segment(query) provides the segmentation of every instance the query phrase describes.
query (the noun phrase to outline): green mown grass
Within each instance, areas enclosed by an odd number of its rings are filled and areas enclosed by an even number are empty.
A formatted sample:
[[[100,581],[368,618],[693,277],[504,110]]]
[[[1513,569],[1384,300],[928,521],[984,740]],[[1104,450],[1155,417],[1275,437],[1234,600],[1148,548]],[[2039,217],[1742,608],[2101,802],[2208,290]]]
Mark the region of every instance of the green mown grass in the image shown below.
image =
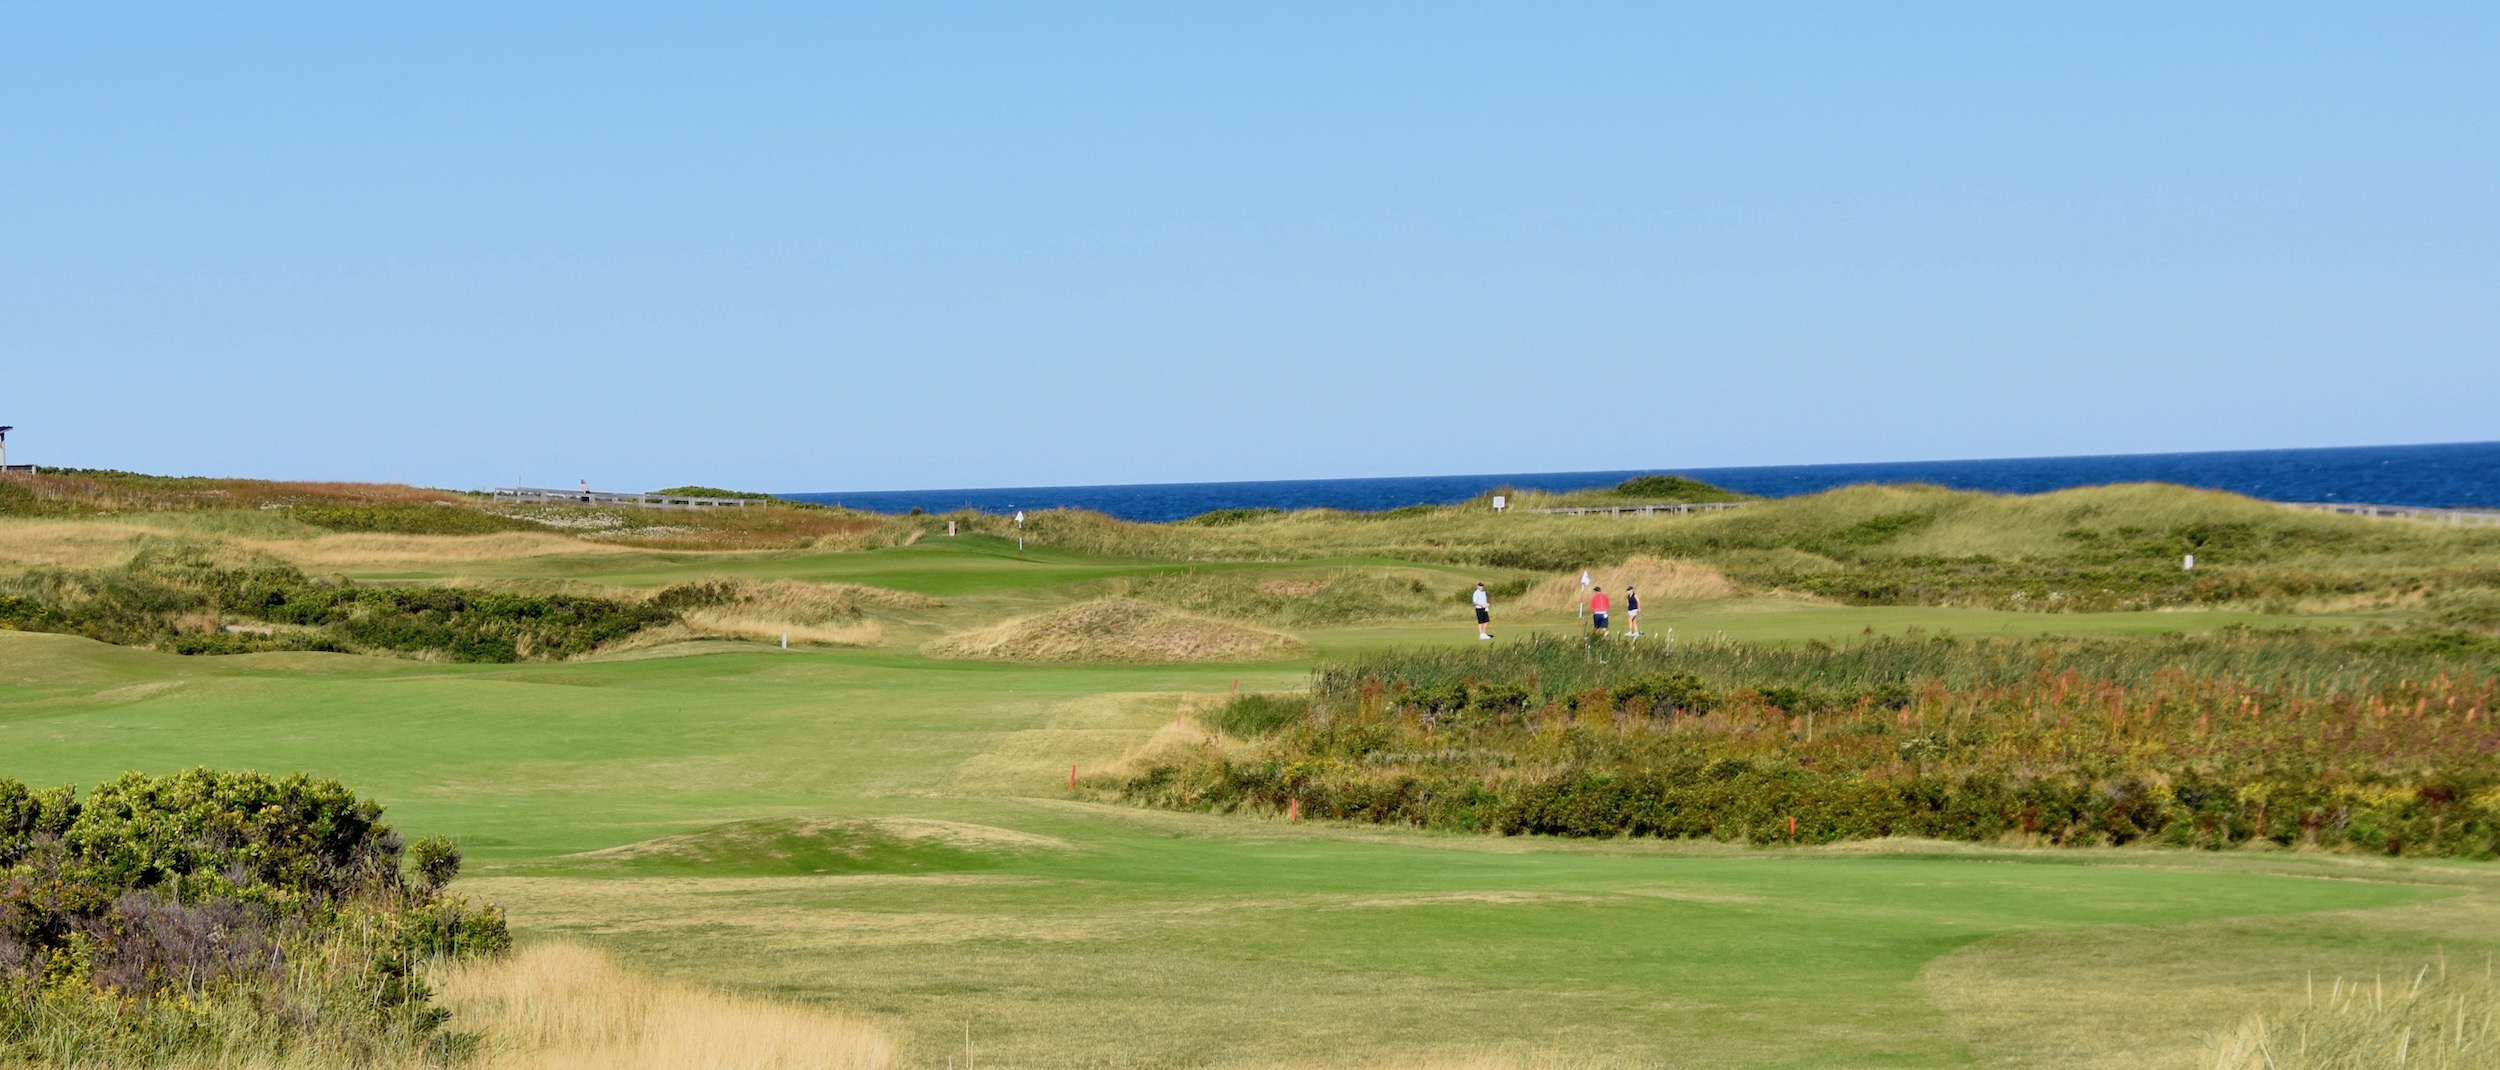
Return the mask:
[[[2500,866],[2289,853],[2015,849],[1917,842],[1796,849],[1493,837],[1140,810],[1067,789],[1067,773],[1116,774],[1171,740],[1199,740],[1225,694],[1301,689],[1313,664],[1401,646],[1473,646],[1465,608],[1401,619],[1294,618],[1316,655],[1248,666],[1037,666],[935,661],[911,653],[924,639],[1123,590],[1246,616],[1281,613],[1258,584],[1348,575],[1358,600],[1376,577],[1421,577],[1448,590],[1519,577],[1481,552],[1515,542],[1529,563],[1700,546],[1743,564],[1746,541],[1809,538],[1930,505],[1939,519],[1890,535],[1926,555],[2078,551],[2058,534],[2086,506],[2128,514],[2114,525],[2162,529],[2159,496],[1961,505],[1946,493],[1917,490],[1759,507],[1754,519],[1497,521],[1440,509],[1378,518],[1299,514],[1153,529],[1046,513],[1023,554],[990,523],[888,549],[704,553],[644,550],[423,563],[357,579],[582,584],[649,591],[714,576],[868,584],[941,597],[944,606],[879,610],[884,646],[783,652],[727,642],[560,664],[468,665],[300,652],[188,658],[59,636],[0,632],[0,774],[40,785],[200,766],[322,773],[387,804],[398,828],[459,838],[471,865],[458,890],[504,900],[523,939],[576,935],[669,975],[886,1016],[911,1039],[914,1065],[943,1064],[971,1030],[985,1064],[1028,1066],[1373,1065],[1505,1053],[1554,1065],[1803,1066],[2193,1066],[2212,1037],[2295,994],[2302,974],[2356,976],[2500,950]],[[2246,625],[2364,626],[2406,620],[2412,603],[2293,616],[2242,602],[2161,612],[2045,613],[1937,605],[1858,606],[1751,597],[1648,608],[1650,633],[1790,646],[1884,634],[2144,636]],[[2319,517],[2336,549],[2266,548],[2268,568],[2344,558],[2375,577],[2481,564],[2494,543]],[[1569,616],[1519,618],[1496,604],[1500,637],[1578,628]],[[255,520],[234,535],[301,538],[301,526]],[[1848,547],[1860,565],[1896,551],[1886,542]]]
[[[578,934],[670,974],[894,1016],[929,1063],[958,1048],[966,1024],[996,1066],[1356,1064],[1421,1052],[1550,1052],[1601,1065],[1966,1066],[1986,1050],[1969,1026],[1985,1016],[1940,993],[1935,964],[1962,963],[1951,993],[1971,988],[1968,950],[2025,934],[2068,932],[2152,948],[2168,933],[2248,926],[2212,944],[2211,977],[2171,978],[2206,1029],[2225,1030],[2280,988],[2287,962],[2352,972],[2429,945],[2490,946],[2493,931],[2451,916],[2500,887],[2491,869],[2278,856],[1955,849],[1765,851],[1446,836],[1143,812],[1071,799],[1065,768],[1107,769],[1199,695],[1297,686],[1300,667],[1032,667],[933,662],[888,650],[775,653],[522,666],[437,665],[313,653],[185,659],[46,635],[0,635],[0,748],[11,774],[39,784],[193,765],[320,770],[389,803],[400,828],[460,837],[478,875],[463,884],[507,902],[523,935]],[[797,818],[924,819],[990,826],[1059,842],[1044,849],[929,851],[844,841],[815,849],[738,823]],[[2145,1030],[2122,1009],[2147,980],[2080,966],[2039,1007],[2044,1019],[2091,1018],[2111,1041],[2187,1050],[2200,1034]],[[665,836],[690,847],[656,869],[570,855]],[[812,848],[848,861],[806,866]]]

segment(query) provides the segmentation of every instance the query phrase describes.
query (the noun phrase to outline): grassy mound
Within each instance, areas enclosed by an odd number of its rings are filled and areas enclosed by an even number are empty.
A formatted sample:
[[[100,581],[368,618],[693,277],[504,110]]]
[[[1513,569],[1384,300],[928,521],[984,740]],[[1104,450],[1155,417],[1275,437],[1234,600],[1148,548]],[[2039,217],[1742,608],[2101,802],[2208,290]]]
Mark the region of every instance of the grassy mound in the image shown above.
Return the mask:
[[[334,578],[313,578],[290,566],[212,546],[177,544],[145,547],[121,567],[87,571],[51,570],[0,580],[0,628],[67,633],[123,645],[143,645],[185,654],[231,654],[276,650],[387,653],[462,662],[552,660],[576,656],[671,620],[665,609],[569,594],[533,595],[451,587],[365,587]]]
[[[1626,586],[1634,587],[1644,599],[1656,602],[1729,598],[1739,594],[1738,586],[1715,568],[1695,562],[1640,555],[1616,565],[1588,569],[1594,585],[1604,587],[1620,607]],[[1570,612],[1582,595],[1578,571],[1540,582],[1510,607],[1521,612]]]
[[[1662,502],[1724,502],[1752,500],[1754,496],[1732,491],[1706,482],[1672,474],[1652,474],[1625,480],[1613,488],[1613,492],[1623,497]]]
[[[751,820],[594,851],[567,859],[568,868],[634,874],[774,875],[828,873],[884,873],[980,869],[1035,852],[1067,848],[1063,840],[990,826],[929,819],[780,818]]]
[[[1272,630],[1196,616],[1135,599],[1117,598],[1089,602],[933,641],[922,648],[924,653],[937,658],[1037,662],[1184,662],[1268,660],[1296,655],[1306,648],[1298,638]]]
[[[676,615],[676,623],[639,634],[618,649],[710,638],[773,642],[785,636],[793,643],[821,646],[869,646],[882,641],[882,625],[867,616],[867,609],[924,609],[942,606],[944,601],[927,595],[857,584],[826,584],[787,579],[765,582],[716,576],[667,588],[650,597],[648,606]]]
[[[1413,619],[1460,612],[1465,593],[1444,576],[1423,570],[1336,568],[1305,570],[1171,574],[1143,577],[1129,583],[1126,593],[1139,599],[1169,605],[1184,611],[1282,627],[1300,627],[1377,620]]]

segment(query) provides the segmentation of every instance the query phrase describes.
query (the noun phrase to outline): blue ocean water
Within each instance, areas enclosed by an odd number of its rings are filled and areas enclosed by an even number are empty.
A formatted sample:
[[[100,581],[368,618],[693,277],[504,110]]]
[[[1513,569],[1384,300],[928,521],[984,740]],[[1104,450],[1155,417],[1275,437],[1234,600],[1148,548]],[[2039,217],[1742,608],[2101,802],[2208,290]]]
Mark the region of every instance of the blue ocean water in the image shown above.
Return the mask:
[[[1226,508],[1327,508],[1373,511],[1409,505],[1456,503],[1501,486],[1557,491],[1609,486],[1634,476],[1663,472],[1684,475],[1739,491],[1773,497],[1810,493],[1850,484],[1915,482],[1991,492],[2034,493],[2079,486],[2149,481],[2231,491],[2267,500],[2500,509],[2500,442],[2481,443],[1916,462],[1167,484],[803,493],[784,497],[883,512],[946,511],[968,507],[987,512],[1075,507],[1136,521],[1171,521]]]

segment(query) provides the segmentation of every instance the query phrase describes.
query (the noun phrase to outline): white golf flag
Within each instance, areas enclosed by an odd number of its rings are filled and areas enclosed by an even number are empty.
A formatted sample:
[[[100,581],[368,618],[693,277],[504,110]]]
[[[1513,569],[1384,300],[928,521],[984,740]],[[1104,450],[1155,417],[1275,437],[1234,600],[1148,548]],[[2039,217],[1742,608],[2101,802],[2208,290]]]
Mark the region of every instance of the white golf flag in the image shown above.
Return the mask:
[[[1586,587],[1591,585],[1592,581],[1590,573],[1585,569],[1580,579],[1582,586]]]

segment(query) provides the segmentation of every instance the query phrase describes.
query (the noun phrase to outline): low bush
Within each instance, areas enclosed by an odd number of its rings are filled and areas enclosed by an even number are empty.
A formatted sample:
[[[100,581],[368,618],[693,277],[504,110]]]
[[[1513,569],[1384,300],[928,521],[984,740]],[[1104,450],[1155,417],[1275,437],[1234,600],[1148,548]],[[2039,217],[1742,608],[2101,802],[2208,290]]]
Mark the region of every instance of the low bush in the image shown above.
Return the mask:
[[[1302,627],[1450,615],[1452,598],[1445,578],[1421,570],[1339,568],[1288,572],[1228,570],[1150,575],[1127,581],[1124,588],[1130,596],[1192,612],[1285,627]]]
[[[312,501],[292,506],[286,514],[301,523],[337,532],[374,532],[398,534],[461,535],[537,529],[538,525],[522,520],[449,503],[381,503]]]
[[[697,485],[687,485],[649,492],[654,495],[776,501],[773,495],[757,492],[738,491]]]
[[[0,1064],[35,1067],[230,1062],[317,1055],[345,1063],[448,1053],[455,1045],[420,973],[426,959],[497,955],[511,944],[502,910],[443,893],[459,862],[438,843],[408,860],[396,833],[380,821],[382,808],[331,779],[198,769],[165,777],[129,773],[79,796],[73,788],[38,789],[0,778]]]
[[[564,594],[522,594],[459,588],[389,588],[310,578],[289,566],[259,562],[223,563],[196,547],[146,549],[120,568],[90,572],[36,571],[0,584],[0,628],[71,633],[120,644],[151,646],[183,654],[220,654],[272,650],[316,650],[397,653],[471,662],[506,662],[574,656],[676,618],[667,607]]]
[[[1751,496],[1735,492],[1701,481],[1678,475],[1656,474],[1631,478],[1616,485],[1612,490],[1616,495],[1648,501],[1683,503],[1699,503],[1750,500]]]
[[[1903,835],[1986,841],[2010,836],[2064,845],[2147,843],[2210,847],[2255,843],[2481,859],[2500,853],[2500,653],[2324,634],[2241,632],[2196,639],[1988,641],[1917,638],[1793,650],[1706,643],[1676,651],[1538,638],[1491,648],[1398,652],[1316,670],[1308,699],[1268,705],[1256,752],[1214,747],[1161,760],[1123,785],[1129,799],[1191,810],[1281,809],[1296,799],[1304,815],[1507,833],[1661,836],[1811,842]]]
[[[1214,719],[1215,727],[1230,735],[1246,739],[1264,736],[1301,716],[1306,704],[1300,696],[1256,693],[1240,695],[1218,711]]]
[[[1267,517],[1282,515],[1284,511],[1276,508],[1228,508],[1215,510],[1182,520],[1177,523],[1204,526],[1221,526],[1238,524]]]

